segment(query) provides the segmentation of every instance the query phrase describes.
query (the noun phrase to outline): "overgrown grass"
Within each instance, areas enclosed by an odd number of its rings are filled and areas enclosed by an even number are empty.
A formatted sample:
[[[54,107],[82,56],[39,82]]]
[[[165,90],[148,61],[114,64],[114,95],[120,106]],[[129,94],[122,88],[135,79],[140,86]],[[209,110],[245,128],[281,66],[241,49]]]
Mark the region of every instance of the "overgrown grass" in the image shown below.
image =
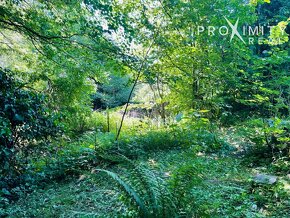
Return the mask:
[[[172,200],[177,197],[180,203],[178,212],[179,216],[184,216],[189,215],[199,217],[280,217],[284,218],[288,217],[289,208],[290,204],[289,199],[289,179],[286,177],[279,177],[278,182],[272,185],[267,185],[255,184],[252,179],[257,172],[268,173],[267,169],[253,168],[249,168],[241,164],[241,160],[233,157],[223,157],[216,155],[208,155],[200,152],[197,156],[190,152],[184,151],[173,150],[152,153],[148,158],[144,156],[135,162],[136,166],[143,166],[157,177],[163,178],[166,182],[168,189],[174,190]],[[95,171],[88,171],[79,177],[74,179],[52,184],[44,189],[38,189],[29,195],[25,195],[17,202],[6,210],[7,214],[12,217],[40,217],[44,215],[46,217],[139,217],[134,202],[128,200],[128,196],[109,179],[99,172]],[[116,165],[108,169],[126,179],[126,183],[130,184],[136,191],[140,190],[141,186],[135,186],[130,171],[125,165]]]
[[[275,173],[275,164],[262,169],[252,164],[245,164],[244,157],[246,150],[239,148],[240,144],[244,143],[240,131],[225,131],[218,134],[214,130],[200,126],[189,127],[174,125],[169,128],[149,129],[142,132],[126,130],[119,140],[115,142],[115,132],[104,132],[99,129],[89,131],[70,142],[64,142],[51,147],[41,158],[35,159],[31,158],[21,186],[10,189],[5,186],[0,195],[1,215],[11,217],[86,217],[221,217],[286,217],[289,210],[289,179],[285,173],[288,169],[279,174],[278,182],[272,185],[263,185],[254,183],[252,179],[256,173]],[[280,167],[284,159],[280,159],[275,163]],[[101,168],[108,176],[95,170]],[[17,196],[21,199],[17,201],[12,196]]]
[[[36,189],[34,192],[22,197],[16,204],[10,207],[1,214],[10,217],[85,217],[113,217],[124,214],[130,214],[129,209],[120,201],[121,193],[116,189],[101,176],[97,176],[86,173],[78,178],[62,181],[64,182],[53,183],[42,189]]]

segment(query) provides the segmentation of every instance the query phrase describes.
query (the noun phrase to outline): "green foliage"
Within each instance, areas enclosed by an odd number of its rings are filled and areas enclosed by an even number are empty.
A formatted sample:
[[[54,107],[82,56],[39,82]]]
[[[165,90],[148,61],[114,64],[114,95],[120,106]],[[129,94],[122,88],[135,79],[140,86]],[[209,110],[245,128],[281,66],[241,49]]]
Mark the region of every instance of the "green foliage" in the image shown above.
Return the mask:
[[[79,1],[64,2],[56,0],[52,2],[40,1],[31,2],[15,1],[4,1],[1,7],[0,19],[1,39],[1,66],[26,72],[28,73],[19,75],[25,79],[25,82],[29,82],[32,88],[35,88],[50,96],[50,105],[53,109],[65,115],[62,120],[66,131],[83,131],[83,127],[86,117],[90,114],[92,106],[91,100],[91,96],[95,91],[94,85],[90,78],[103,82],[107,76],[105,72],[110,72],[118,70],[118,74],[124,72],[124,66],[118,62],[119,50],[109,39],[103,35],[109,31],[104,30],[102,21],[97,18],[97,9],[93,9],[92,4],[88,5]],[[119,25],[119,20],[109,16],[103,16],[103,21],[109,23],[113,22],[116,29]],[[110,9],[107,7],[102,7],[102,13],[106,14]]]
[[[202,151],[207,152],[229,152],[232,148],[217,133],[216,127],[213,125],[209,125],[208,120],[204,118],[198,118],[194,116],[194,118],[185,118],[181,121],[168,127],[164,127],[157,129],[150,129],[145,131],[143,126],[125,129],[123,134],[118,141],[115,141],[115,135],[114,131],[110,132],[103,132],[102,130],[107,130],[107,127],[103,128],[106,123],[101,124],[101,128],[93,129],[79,137],[79,142],[85,146],[96,150],[96,154],[107,161],[122,162],[118,157],[118,153],[130,158],[134,159],[152,152],[169,150],[174,149],[187,149],[189,148],[194,152]],[[100,121],[104,122],[105,113],[103,116],[99,113],[95,113],[96,117]]]
[[[108,80],[108,82],[97,86],[97,92],[92,96],[94,107],[95,110],[100,109],[112,108],[123,105],[127,102],[129,94],[132,88],[130,85],[129,76],[118,76],[112,75]]]
[[[139,147],[145,152],[155,151],[160,150],[167,150],[175,148],[181,147],[182,145],[180,138],[176,138],[172,131],[169,129],[160,129],[158,130],[154,130],[148,131],[144,133],[138,134],[131,136],[126,136],[120,139],[121,146],[123,142],[124,143],[130,144],[134,146]]]
[[[53,150],[55,153],[51,152],[50,157],[41,159],[41,160],[37,159],[33,159],[30,170],[38,175],[40,181],[36,181],[36,184],[42,180],[44,182],[58,180],[62,180],[69,176],[73,176],[80,175],[84,171],[90,169],[99,163],[99,159],[97,157],[94,149],[92,148],[85,147],[81,144],[77,143],[73,143],[70,145],[66,144],[62,146],[55,146]]]
[[[117,184],[123,188],[127,195],[128,193],[129,197],[131,197],[140,209],[141,216],[147,217],[148,216],[148,212],[147,209],[143,203],[139,196],[131,186],[121,179],[117,174],[110,171],[99,169],[96,170],[99,171],[104,172],[114,180],[118,183]]]
[[[141,166],[137,166],[132,162],[128,160],[128,166],[126,169],[129,167],[130,171],[127,178],[121,178],[115,173],[105,170],[99,170],[105,172],[119,185],[122,190],[124,190],[125,196],[124,195],[126,201],[132,202],[136,205],[139,212],[138,217],[173,217],[177,216],[176,205],[176,199],[173,198],[172,194],[166,186],[166,182],[161,178],[156,175],[152,172],[145,168]]]
[[[176,165],[178,166],[172,173],[169,180],[169,189],[172,190],[174,198],[179,200],[177,206],[179,208],[179,212],[183,215],[190,215],[197,214],[198,206],[199,205],[195,205],[195,200],[192,195],[190,191],[192,189],[202,181],[203,168],[204,167],[194,160],[195,156],[191,154],[189,159],[185,156],[186,161]]]
[[[289,209],[289,162],[290,146],[289,104],[290,100],[289,59],[289,0],[254,0],[248,1],[232,0],[150,1],[119,0],[97,1],[92,0],[78,1],[41,0],[25,1],[8,0],[1,2],[0,11],[0,183],[0,206],[8,207],[8,211],[0,209],[0,216],[23,217],[65,217],[69,216],[94,217],[194,217],[287,217]],[[252,37],[257,41],[251,44],[247,35],[243,33],[240,40],[230,27],[229,22],[233,22],[241,34],[242,26],[274,26],[271,30],[260,31]],[[277,183],[271,185],[257,184],[252,179],[256,173],[277,173]],[[130,105],[125,115],[123,106],[132,90],[138,104]],[[216,29],[214,34],[210,34],[209,27],[228,27],[228,34],[223,35]],[[76,182],[59,189],[54,187],[70,178],[75,181],[77,176],[81,176]],[[52,182],[52,188],[62,193],[58,197],[49,190],[40,191]],[[106,192],[95,193],[103,188],[110,188],[108,176],[117,184]],[[106,201],[113,202],[113,209],[100,209]],[[89,174],[95,174],[95,167],[103,168],[94,178],[84,179]],[[10,203],[19,197],[23,201],[13,208]],[[122,122],[123,129],[117,141],[115,136]],[[137,88],[141,84],[137,93],[131,89],[131,78]],[[75,191],[70,197],[65,194],[73,186]],[[113,201],[106,199],[107,193],[114,193]],[[197,31],[201,25],[206,28],[200,35]],[[60,138],[60,126],[64,130]],[[263,40],[257,40],[262,34]]]
[[[164,150],[168,150],[176,148],[180,148],[185,145],[182,144],[181,138],[176,138],[170,130],[161,129],[159,130],[153,130],[141,133],[133,133],[122,136],[118,141],[115,141],[115,134],[110,132],[92,131],[85,134],[79,139],[79,143],[96,151],[96,155],[103,159],[107,161],[117,162],[123,162],[123,160],[119,158],[120,153],[128,158],[134,159],[152,152],[157,151]]]
[[[24,170],[19,176],[9,177],[6,176],[0,179],[0,188],[5,191],[0,195],[0,199],[2,198],[2,206],[6,208],[10,201],[14,201],[21,197],[26,193],[29,193],[33,191],[37,188],[45,187],[47,185],[55,181],[60,182],[70,177],[73,178],[80,175],[83,171],[90,170],[101,162],[99,158],[98,158],[94,149],[86,147],[82,144],[78,142],[67,144],[62,144],[58,141],[59,145],[50,144],[49,148],[42,149],[41,155],[36,153],[31,154],[26,160],[27,162]]]
[[[280,217],[285,217],[285,216],[282,205],[286,203],[287,205],[287,198],[289,198],[289,193],[285,188],[285,184],[284,186],[285,181],[281,180],[277,184],[273,185],[261,185],[253,184],[252,187],[251,191],[254,199],[256,203],[259,208],[265,206],[263,205],[267,205],[267,209],[271,215],[271,211],[276,210],[276,215],[277,217],[282,216]],[[273,199],[275,200],[275,204],[273,203]]]
[[[177,122],[171,126],[174,136],[178,139],[180,139],[180,143],[185,146],[190,147],[196,151],[202,150],[200,151],[213,152],[231,150],[231,146],[223,140],[221,136],[218,133],[218,128],[215,123],[211,123],[207,117],[209,110],[200,110],[198,111],[194,110],[190,110],[183,114],[178,114],[176,117]]]
[[[56,136],[60,130],[58,120],[60,118],[47,107],[47,100],[45,96],[32,90],[25,88],[26,84],[14,78],[14,75],[9,71],[0,68],[0,125],[1,129],[0,136],[0,144],[1,148],[0,153],[1,166],[0,173],[7,176],[7,175],[20,174],[24,170],[21,165],[22,161],[38,149],[37,145],[48,141],[52,136]]]
[[[117,216],[122,217],[131,212],[119,199],[121,194],[106,180],[105,180],[103,175],[92,175],[89,173],[84,173],[78,177],[66,178],[66,180],[58,183],[54,182],[47,184],[43,187],[38,188],[27,196],[24,192],[22,196],[17,202],[10,204],[10,207],[5,209],[0,207],[0,216],[17,217],[31,217],[35,216],[38,217],[42,216],[47,217],[68,217],[72,216],[81,217],[112,217]]]
[[[283,120],[276,118],[271,119],[256,119],[246,122],[244,127],[245,135],[254,145],[252,149],[253,154],[257,157],[257,161],[259,161],[258,159],[262,157],[267,159],[274,160],[277,158],[285,157],[289,156],[290,148],[289,120]]]
[[[279,176],[279,182],[270,186],[253,183],[251,177],[259,171],[269,169],[255,168],[248,168],[241,164],[241,159],[234,157],[222,157],[215,154],[211,155],[195,156],[191,153],[178,151],[157,152],[152,153],[149,158],[141,159],[134,163],[135,167],[139,166],[143,177],[137,173],[132,173],[134,167],[127,164],[111,166],[105,169],[116,174],[143,199],[140,189],[145,189],[146,197],[150,192],[148,186],[135,186],[144,176],[154,188],[154,178],[160,176],[171,193],[172,200],[180,194],[175,204],[182,203],[182,208],[176,207],[179,217],[193,216],[203,217],[287,217],[289,209],[289,189],[286,189],[290,181],[286,176]],[[112,184],[113,179],[109,179],[105,173],[93,171],[84,172],[78,178],[72,177],[62,182],[49,184],[36,190],[28,195],[23,194],[19,200],[0,212],[5,215],[16,217],[46,216],[50,217],[69,216],[108,217],[138,217],[138,207],[135,202],[122,187],[116,181]],[[176,189],[171,188],[175,183]],[[150,205],[156,204],[152,200]],[[97,168],[102,168],[98,164]],[[136,174],[137,178],[131,174]],[[158,189],[155,193],[160,193]]]

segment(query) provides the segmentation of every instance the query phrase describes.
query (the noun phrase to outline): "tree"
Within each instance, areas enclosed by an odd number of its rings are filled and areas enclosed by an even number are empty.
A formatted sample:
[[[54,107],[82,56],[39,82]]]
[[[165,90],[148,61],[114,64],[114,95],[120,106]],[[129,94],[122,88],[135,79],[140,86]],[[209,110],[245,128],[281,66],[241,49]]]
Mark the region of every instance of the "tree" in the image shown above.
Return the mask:
[[[111,108],[123,105],[126,103],[131,89],[129,76],[119,76],[111,75],[106,83],[101,84],[97,84],[97,90],[95,94],[94,94],[92,98],[93,98],[94,110],[101,109]]]
[[[290,88],[289,84],[289,56],[288,51],[289,41],[289,30],[287,12],[288,8],[284,6],[290,3],[283,1],[274,1],[274,2],[262,4],[260,3],[256,5],[256,11],[258,18],[255,25],[267,25],[274,26],[271,31],[265,31],[263,37],[263,43],[260,43],[256,40],[254,45],[250,46],[251,51],[250,59],[246,62],[240,65],[239,70],[234,75],[226,77],[225,84],[225,91],[220,96],[224,99],[225,105],[232,105],[225,111],[229,111],[231,116],[235,114],[241,118],[249,116],[261,116],[266,118],[273,117],[285,117],[289,116],[289,92]]]
[[[98,8],[93,7],[94,1],[61,1],[57,0],[51,1],[13,1],[7,0],[0,7],[0,23],[1,41],[4,42],[0,45],[1,53],[6,55],[2,67],[8,68],[14,71],[29,72],[29,73],[18,75],[31,84],[31,86],[45,93],[50,96],[50,107],[66,115],[67,125],[68,130],[76,117],[83,117],[87,116],[92,105],[90,101],[90,95],[94,93],[94,83],[88,78],[92,77],[101,82],[105,82],[106,72],[110,72],[115,67],[122,71],[124,66],[123,62],[128,61],[126,56],[118,46],[116,46],[110,36],[120,27],[120,21],[117,15],[112,14],[108,3]],[[105,27],[104,23],[108,24],[108,28]]]

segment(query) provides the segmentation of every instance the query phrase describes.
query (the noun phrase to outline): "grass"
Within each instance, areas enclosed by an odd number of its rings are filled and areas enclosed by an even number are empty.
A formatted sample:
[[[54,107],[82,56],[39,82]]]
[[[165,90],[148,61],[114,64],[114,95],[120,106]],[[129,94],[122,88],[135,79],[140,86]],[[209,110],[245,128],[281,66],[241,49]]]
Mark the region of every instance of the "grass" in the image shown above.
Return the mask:
[[[271,185],[263,185],[255,184],[252,180],[253,176],[258,172],[269,173],[267,169],[259,168],[250,168],[242,164],[241,159],[233,156],[224,156],[212,154],[208,155],[200,153],[196,156],[188,152],[175,150],[151,153],[148,157],[139,158],[136,163],[145,165],[156,173],[170,180],[174,175],[185,167],[189,166],[196,170],[193,177],[189,178],[196,181],[188,190],[188,208],[194,208],[197,217],[268,217],[286,218],[289,217],[290,206],[289,197],[289,179],[284,176],[279,177],[278,183]],[[10,206],[7,210],[8,217],[126,217],[136,217],[135,211],[129,206],[124,204],[122,200],[123,196],[115,186],[100,173],[85,172],[81,177],[51,184],[44,189],[37,189],[32,193],[23,197],[13,205]],[[111,169],[120,174],[126,174],[126,169],[117,165]]]
[[[7,210],[9,217],[112,217],[127,213],[129,212],[125,205],[119,200],[120,194],[112,185],[100,177],[87,174],[82,176],[78,179],[68,180],[61,183],[55,183],[48,186],[44,189],[37,189],[32,193],[22,198],[14,205]]]

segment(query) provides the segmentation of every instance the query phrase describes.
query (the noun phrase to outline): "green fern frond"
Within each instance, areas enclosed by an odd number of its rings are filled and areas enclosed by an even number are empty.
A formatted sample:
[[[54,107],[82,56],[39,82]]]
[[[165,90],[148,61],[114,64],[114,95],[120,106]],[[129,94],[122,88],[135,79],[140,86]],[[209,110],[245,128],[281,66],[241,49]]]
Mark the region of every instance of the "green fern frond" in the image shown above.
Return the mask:
[[[144,167],[137,165],[132,161],[123,157],[123,160],[126,160],[127,165],[127,170],[129,169],[130,176],[129,174],[127,178],[120,178],[117,174],[110,171],[99,169],[98,170],[106,173],[118,183],[126,193],[131,199],[129,200],[136,202],[136,205],[139,207],[140,217],[152,217],[156,218],[167,217],[177,217],[177,209],[174,199],[173,195],[167,187],[167,182],[158,176],[152,171]]]
[[[147,208],[146,208],[144,203],[143,202],[140,197],[131,186],[118,176],[116,173],[109,171],[101,169],[96,169],[99,171],[104,172],[108,175],[115,181],[125,190],[128,195],[132,197],[132,198],[136,203],[139,207],[141,212],[145,215],[148,214]]]

